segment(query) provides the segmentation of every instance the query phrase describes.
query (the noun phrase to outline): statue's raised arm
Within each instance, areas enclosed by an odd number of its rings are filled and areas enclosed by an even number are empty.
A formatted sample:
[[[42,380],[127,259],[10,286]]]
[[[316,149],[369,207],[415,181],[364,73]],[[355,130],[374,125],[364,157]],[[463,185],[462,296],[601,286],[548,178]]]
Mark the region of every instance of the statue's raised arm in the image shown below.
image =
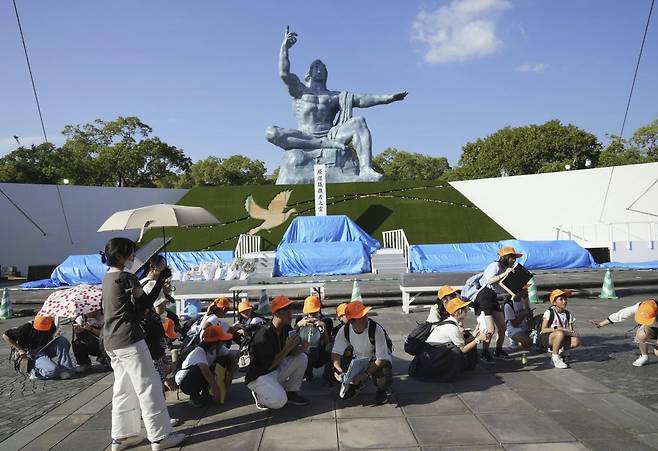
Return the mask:
[[[366,108],[378,105],[387,104],[402,100],[408,95],[408,91],[402,91],[396,93],[379,95],[363,94],[354,94],[354,107]]]
[[[279,64],[279,72],[282,80],[288,89],[291,96],[298,99],[303,94],[303,85],[298,76],[290,72],[289,50],[297,41],[297,33],[291,32],[289,31],[289,27],[286,27],[284,39],[280,49]]]

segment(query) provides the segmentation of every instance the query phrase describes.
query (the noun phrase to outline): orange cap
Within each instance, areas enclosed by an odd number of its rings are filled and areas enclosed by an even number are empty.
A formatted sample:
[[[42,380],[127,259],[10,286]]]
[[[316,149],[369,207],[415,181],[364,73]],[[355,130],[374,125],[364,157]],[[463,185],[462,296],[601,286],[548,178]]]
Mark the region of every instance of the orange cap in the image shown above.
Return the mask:
[[[458,310],[462,308],[466,307],[472,303],[471,301],[467,302],[458,297],[456,298],[451,299],[445,304],[445,308],[448,313],[452,315],[454,313]]]
[[[173,320],[169,318],[165,318],[163,321],[163,327],[165,334],[166,337],[171,339],[173,340],[177,338],[177,335],[175,331],[175,325]]]
[[[336,309],[336,316],[339,317],[344,316],[346,313],[346,309],[348,305],[348,303],[342,303],[338,305]]]
[[[549,295],[549,300],[552,304],[558,297],[563,296],[567,298],[572,296],[572,292],[568,290],[554,289]]]
[[[287,297],[283,295],[277,295],[272,301],[271,305],[271,309],[272,313],[276,313],[277,311],[282,309],[292,304],[293,302]]]
[[[363,318],[369,311],[372,307],[366,307],[362,302],[357,300],[351,302],[347,305],[345,314],[348,320],[357,319]]]
[[[34,317],[33,326],[34,329],[40,331],[49,331],[53,324],[53,318],[49,316],[44,316],[38,315]]]
[[[647,299],[641,302],[639,307],[635,315],[635,321],[639,324],[648,326],[653,324],[656,320],[656,316],[658,316],[658,306],[655,299]]]
[[[506,246],[499,249],[498,252],[499,257],[502,257],[508,255],[513,255],[517,258],[521,257],[523,254],[519,253],[518,254],[514,248],[509,246]]]
[[[321,303],[319,298],[314,295],[310,295],[305,299],[303,309],[303,313],[307,314],[310,313],[315,313],[320,312],[321,308]]]
[[[241,301],[238,305],[238,312],[241,313],[242,313],[253,308],[253,307],[249,301]]]
[[[219,308],[224,309],[229,309],[230,307],[230,302],[227,298],[223,297],[221,297],[214,300],[213,304]]]
[[[438,290],[437,297],[438,299],[442,299],[445,297],[454,293],[458,293],[460,291],[448,285],[444,285]]]
[[[220,325],[212,325],[203,330],[201,336],[202,341],[211,343],[215,342],[224,341],[229,341],[233,339],[233,335],[229,333],[226,333]]]

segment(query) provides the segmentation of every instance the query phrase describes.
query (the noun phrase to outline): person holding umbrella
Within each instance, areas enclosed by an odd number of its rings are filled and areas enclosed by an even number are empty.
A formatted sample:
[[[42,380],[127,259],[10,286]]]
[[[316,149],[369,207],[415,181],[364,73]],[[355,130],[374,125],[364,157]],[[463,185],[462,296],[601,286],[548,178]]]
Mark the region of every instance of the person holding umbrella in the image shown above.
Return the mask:
[[[172,274],[168,268],[163,269],[149,294],[145,293],[139,281],[134,274],[124,271],[125,267],[132,264],[136,248],[135,242],[126,238],[119,237],[108,240],[101,260],[110,267],[103,279],[102,288],[102,300],[104,316],[103,338],[106,351],[110,358],[114,374],[114,380],[112,404],[112,450],[117,451],[136,445],[143,440],[140,434],[140,418],[142,418],[152,450],[168,449],[179,444],[187,437],[183,433],[172,433],[171,421],[167,408],[161,383],[139,324],[140,315],[146,309],[152,307],[154,301],[158,298],[165,281]]]

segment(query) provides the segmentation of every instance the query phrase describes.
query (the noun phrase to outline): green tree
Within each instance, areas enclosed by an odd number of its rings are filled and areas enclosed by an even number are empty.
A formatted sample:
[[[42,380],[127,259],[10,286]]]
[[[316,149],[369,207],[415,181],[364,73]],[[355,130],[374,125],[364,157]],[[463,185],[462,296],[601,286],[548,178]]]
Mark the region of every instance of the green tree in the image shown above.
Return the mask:
[[[393,148],[388,148],[373,158],[373,168],[384,175],[387,180],[435,180],[441,177],[444,172],[450,168],[447,158],[443,157],[434,157],[417,153],[403,151]]]
[[[60,183],[62,179],[67,178],[66,172],[67,159],[63,153],[51,143],[47,142],[37,146],[25,147],[21,146],[6,155],[0,159],[0,181],[4,182],[25,183],[56,184]]]
[[[186,173],[179,179],[178,186],[181,187],[190,188],[196,186],[211,185],[209,186],[228,185],[265,184],[269,182],[265,175],[266,170],[264,162],[257,160],[253,160],[247,157],[240,155],[234,155],[224,159],[218,158],[212,156],[194,163]]]
[[[602,167],[626,165],[631,164],[638,164],[658,161],[658,118],[651,123],[641,127],[635,131],[630,139],[624,140],[616,135],[609,135],[610,142],[606,148],[602,151],[598,165]]]
[[[182,150],[167,144],[156,137],[148,137],[153,130],[136,117],[120,117],[115,120],[108,122],[98,119],[92,123],[66,126],[62,133],[68,138],[62,149],[70,156],[72,169],[70,177],[75,184],[90,185],[155,187],[161,185],[160,179],[170,184],[172,178],[179,175],[190,167],[191,161]]]
[[[569,164],[573,169],[584,168],[588,158],[595,166],[602,148],[596,136],[570,124],[565,126],[557,120],[552,120],[540,125],[531,125],[520,127],[506,127],[489,136],[467,143],[464,147],[459,163],[459,176],[464,179],[496,177],[505,172],[509,175],[531,174],[556,170],[565,170],[565,165]]]

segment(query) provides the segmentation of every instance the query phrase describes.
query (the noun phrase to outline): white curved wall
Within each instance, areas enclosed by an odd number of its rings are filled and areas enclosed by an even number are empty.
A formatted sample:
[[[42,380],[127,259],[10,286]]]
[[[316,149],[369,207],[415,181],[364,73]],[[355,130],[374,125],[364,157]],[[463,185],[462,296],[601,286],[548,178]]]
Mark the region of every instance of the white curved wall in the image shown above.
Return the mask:
[[[658,239],[658,163],[578,170],[553,173],[451,182],[454,187],[517,239],[526,240],[538,240],[567,239],[569,234],[582,245],[588,247],[610,246],[612,242],[635,242],[637,250],[646,249],[652,251],[646,256],[624,257],[624,260],[643,261],[649,259],[658,259],[658,254],[654,253],[656,246],[650,242]]]
[[[99,226],[114,212],[159,203],[175,203],[188,191],[180,189],[124,188],[0,183],[0,188],[44,231],[46,236],[24,216],[5,196],[0,193],[0,266],[16,266],[25,276],[28,265],[57,265],[69,255],[95,253],[102,249],[106,241],[113,236],[124,236],[134,239],[138,237],[139,231],[113,232],[96,233]],[[58,193],[59,188],[70,231],[69,237]]]

